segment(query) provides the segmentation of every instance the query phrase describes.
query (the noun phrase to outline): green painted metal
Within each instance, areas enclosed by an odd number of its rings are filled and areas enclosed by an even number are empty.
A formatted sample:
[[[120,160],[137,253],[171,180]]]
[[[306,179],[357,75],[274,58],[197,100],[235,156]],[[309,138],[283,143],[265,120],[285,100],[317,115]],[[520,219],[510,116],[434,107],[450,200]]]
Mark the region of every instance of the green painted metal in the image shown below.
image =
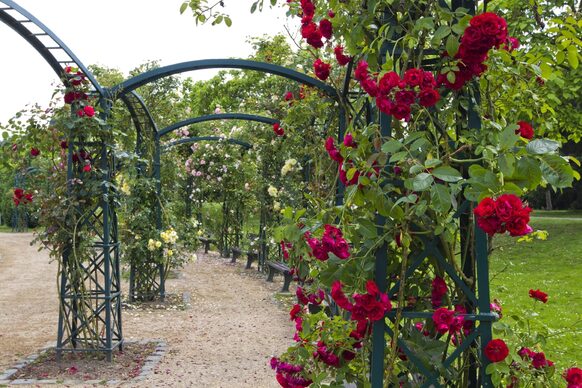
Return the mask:
[[[181,73],[198,70],[222,68],[229,68],[249,70],[255,70],[260,72],[272,74],[284,77],[300,83],[320,89],[329,96],[333,98],[337,98],[337,93],[334,88],[316,78],[311,77],[303,73],[274,64],[240,59],[206,59],[179,63],[151,70],[136,76],[113,87],[106,90],[106,94],[110,99],[115,99],[120,95],[134,90],[139,87],[152,82],[158,79]]]
[[[252,145],[244,141],[236,139],[217,136],[197,136],[193,137],[185,138],[171,142],[167,144],[162,148],[162,152],[168,151],[172,148],[179,145],[188,144],[204,141],[224,142],[230,144],[235,144],[240,146],[246,149],[251,149]]]
[[[159,131],[160,138],[178,129],[191,125],[204,122],[226,120],[238,120],[259,122],[272,125],[278,122],[279,120],[267,117],[242,113],[224,113],[220,114],[215,114],[205,115],[184,120],[173,124]]]

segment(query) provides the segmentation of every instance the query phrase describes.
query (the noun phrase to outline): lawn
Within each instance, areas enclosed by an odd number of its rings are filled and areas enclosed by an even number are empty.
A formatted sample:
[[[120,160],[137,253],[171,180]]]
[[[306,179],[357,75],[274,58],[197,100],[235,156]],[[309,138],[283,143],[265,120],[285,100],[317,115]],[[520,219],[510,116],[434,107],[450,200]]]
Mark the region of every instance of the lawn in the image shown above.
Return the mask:
[[[532,310],[534,304],[528,293],[530,289],[540,289],[550,295],[547,304],[536,303],[535,311],[540,314],[532,321],[532,329],[540,329],[540,321],[549,328],[547,342],[543,349],[547,357],[556,362],[557,370],[582,362],[582,278],[582,213],[560,211],[548,212],[537,211],[533,215],[530,225],[535,229],[545,230],[550,234],[546,241],[536,240],[532,242],[513,243],[513,238],[505,236],[496,239],[493,246],[502,246],[493,252],[490,259],[492,280],[491,289],[492,298],[498,298],[502,303],[504,316],[508,317],[521,311]],[[580,218],[575,221],[568,218]]]

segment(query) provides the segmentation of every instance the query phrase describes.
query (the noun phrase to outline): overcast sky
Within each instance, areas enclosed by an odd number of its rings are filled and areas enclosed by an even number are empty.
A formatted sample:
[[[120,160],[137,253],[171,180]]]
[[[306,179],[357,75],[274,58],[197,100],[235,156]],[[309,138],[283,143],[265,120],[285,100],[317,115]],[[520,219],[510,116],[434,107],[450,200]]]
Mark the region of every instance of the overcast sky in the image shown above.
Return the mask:
[[[251,52],[250,45],[246,41],[248,37],[284,33],[285,8],[266,9],[261,13],[250,14],[251,0],[225,0],[225,11],[231,15],[234,24],[229,28],[222,24],[218,26],[196,26],[191,13],[180,15],[179,10],[182,0],[101,0],[97,1],[79,0],[16,0],[16,2],[36,17],[57,35],[85,65],[96,64],[117,68],[125,73],[148,60],[160,60],[162,65],[198,59],[215,58],[246,58]],[[44,106],[48,104],[57,76],[40,55],[15,32],[0,22],[0,123],[4,123],[27,104],[38,102]],[[215,71],[201,71],[188,74],[196,78],[209,78]]]

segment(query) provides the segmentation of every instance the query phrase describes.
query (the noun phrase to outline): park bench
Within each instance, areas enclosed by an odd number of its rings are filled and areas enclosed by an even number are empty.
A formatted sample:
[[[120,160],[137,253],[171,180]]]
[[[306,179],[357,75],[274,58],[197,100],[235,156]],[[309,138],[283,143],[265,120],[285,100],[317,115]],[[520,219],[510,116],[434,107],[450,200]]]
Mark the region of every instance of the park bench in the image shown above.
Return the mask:
[[[259,256],[258,251],[253,250],[249,250],[247,253],[247,263],[245,268],[247,269],[251,269],[252,264],[255,260],[256,261],[258,262],[258,258]]]
[[[291,269],[285,264],[281,262],[277,262],[269,261],[267,264],[269,271],[267,281],[269,282],[273,282],[273,277],[276,271],[280,273],[284,276],[284,283],[281,292],[289,292],[289,288],[292,278]]]
[[[198,240],[204,244],[204,252],[206,255],[209,251],[211,242],[212,244],[216,243],[216,240],[214,238],[208,237],[198,237]]]

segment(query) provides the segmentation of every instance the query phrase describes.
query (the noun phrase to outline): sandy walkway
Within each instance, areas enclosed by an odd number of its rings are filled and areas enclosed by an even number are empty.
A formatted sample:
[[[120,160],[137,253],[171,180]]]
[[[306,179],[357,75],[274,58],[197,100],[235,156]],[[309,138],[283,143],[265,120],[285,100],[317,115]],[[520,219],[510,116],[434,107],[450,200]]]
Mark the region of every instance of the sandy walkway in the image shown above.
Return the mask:
[[[273,296],[280,287],[279,283],[269,284],[241,268],[243,263],[233,266],[214,255],[199,254],[197,262],[188,265],[177,279],[168,280],[167,293],[191,294],[191,308],[183,311],[158,310],[148,311],[134,310],[123,313],[125,339],[161,338],[168,343],[169,349],[154,373],[142,383],[124,386],[207,387],[278,387],[268,363],[271,355],[283,352],[291,340],[293,331],[286,310],[276,302]],[[36,248],[28,245],[32,235],[0,233],[0,342],[0,372],[16,360],[35,351],[56,338],[57,305],[56,298],[55,264],[49,264],[46,252],[36,252]]]

